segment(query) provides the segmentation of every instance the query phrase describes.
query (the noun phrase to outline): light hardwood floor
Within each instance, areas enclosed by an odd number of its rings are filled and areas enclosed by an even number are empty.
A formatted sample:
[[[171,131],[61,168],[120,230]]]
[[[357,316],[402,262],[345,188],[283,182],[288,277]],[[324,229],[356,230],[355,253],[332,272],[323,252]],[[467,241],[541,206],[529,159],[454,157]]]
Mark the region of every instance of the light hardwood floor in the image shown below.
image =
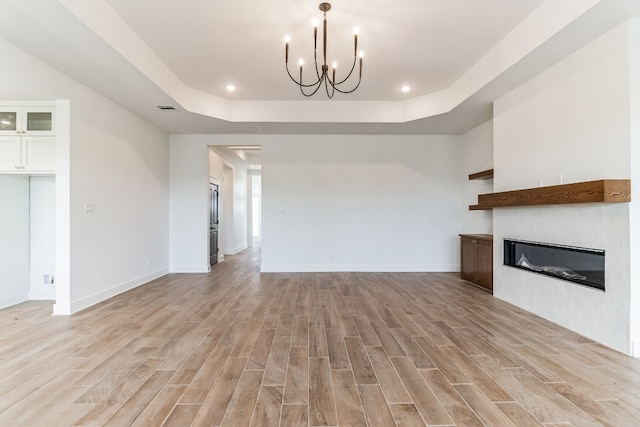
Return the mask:
[[[385,273],[259,274],[259,251],[248,250],[217,265],[211,274],[172,274],[69,317],[51,317],[51,303],[29,302],[0,311],[0,426],[367,426],[640,426],[640,362],[496,299],[481,290],[459,280],[456,274],[414,273]]]

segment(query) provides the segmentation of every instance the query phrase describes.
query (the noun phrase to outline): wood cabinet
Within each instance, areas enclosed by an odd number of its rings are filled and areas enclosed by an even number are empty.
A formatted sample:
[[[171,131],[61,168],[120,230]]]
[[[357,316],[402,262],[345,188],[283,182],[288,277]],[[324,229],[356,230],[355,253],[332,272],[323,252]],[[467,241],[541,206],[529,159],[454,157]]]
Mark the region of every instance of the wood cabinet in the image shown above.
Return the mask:
[[[461,254],[460,269],[461,279],[471,282],[491,292],[493,289],[493,236],[486,234],[460,234],[460,250]]]

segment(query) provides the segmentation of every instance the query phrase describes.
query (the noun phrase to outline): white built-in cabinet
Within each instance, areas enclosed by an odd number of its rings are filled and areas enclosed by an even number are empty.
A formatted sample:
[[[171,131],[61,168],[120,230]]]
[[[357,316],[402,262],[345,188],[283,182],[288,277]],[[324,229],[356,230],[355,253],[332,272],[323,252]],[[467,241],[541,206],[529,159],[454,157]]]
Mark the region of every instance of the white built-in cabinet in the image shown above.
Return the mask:
[[[55,108],[47,106],[0,106],[0,173],[55,173],[56,161],[55,126]]]

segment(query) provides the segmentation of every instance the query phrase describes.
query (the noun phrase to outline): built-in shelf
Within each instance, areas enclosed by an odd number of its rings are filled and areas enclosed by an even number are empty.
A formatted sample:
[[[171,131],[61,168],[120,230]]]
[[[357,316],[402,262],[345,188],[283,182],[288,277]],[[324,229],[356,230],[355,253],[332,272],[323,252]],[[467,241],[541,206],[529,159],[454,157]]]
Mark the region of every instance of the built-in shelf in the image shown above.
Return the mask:
[[[598,180],[592,181],[541,187],[519,190],[478,195],[478,205],[469,206],[469,210],[482,210],[500,207],[547,205],[584,203],[618,203],[631,201],[630,180]]]
[[[489,179],[493,178],[494,174],[494,169],[489,169],[487,170],[471,174],[468,175],[468,179],[471,180],[485,179]]]

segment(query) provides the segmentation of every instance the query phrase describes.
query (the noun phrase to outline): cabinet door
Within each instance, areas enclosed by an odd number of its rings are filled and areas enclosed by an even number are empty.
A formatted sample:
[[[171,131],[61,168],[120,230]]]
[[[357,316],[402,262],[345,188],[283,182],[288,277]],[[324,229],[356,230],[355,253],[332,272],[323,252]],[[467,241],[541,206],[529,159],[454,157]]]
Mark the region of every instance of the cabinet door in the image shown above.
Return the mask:
[[[482,240],[478,240],[478,269],[477,284],[489,290],[493,290],[493,247],[492,242]]]
[[[22,113],[22,126],[23,134],[30,135],[55,135],[54,107],[24,107]]]
[[[17,136],[10,137],[6,136],[0,136],[0,171],[7,172],[15,172],[21,170],[21,137]]]
[[[477,241],[472,239],[463,237],[461,240],[461,279],[476,282],[477,272]]]
[[[13,135],[20,134],[21,128],[21,123],[20,108],[0,107],[0,135]]]
[[[26,136],[22,138],[22,159],[24,170],[29,171],[40,171],[44,172],[55,171],[56,167],[56,149],[55,138],[51,137],[30,137]]]

